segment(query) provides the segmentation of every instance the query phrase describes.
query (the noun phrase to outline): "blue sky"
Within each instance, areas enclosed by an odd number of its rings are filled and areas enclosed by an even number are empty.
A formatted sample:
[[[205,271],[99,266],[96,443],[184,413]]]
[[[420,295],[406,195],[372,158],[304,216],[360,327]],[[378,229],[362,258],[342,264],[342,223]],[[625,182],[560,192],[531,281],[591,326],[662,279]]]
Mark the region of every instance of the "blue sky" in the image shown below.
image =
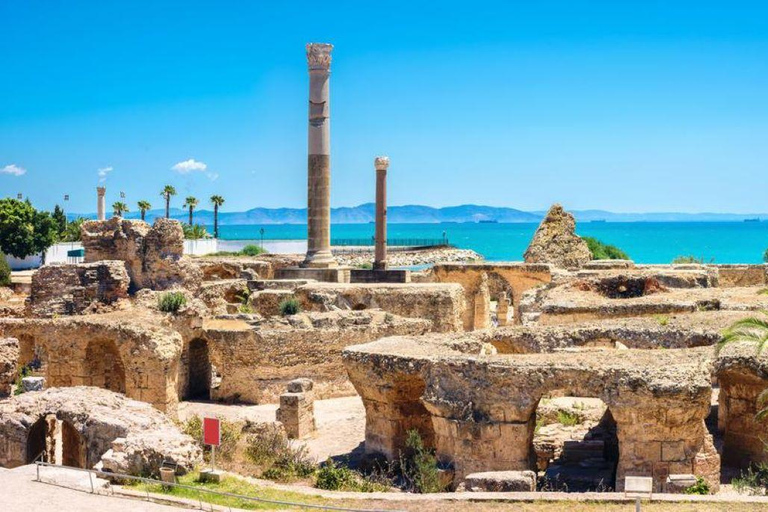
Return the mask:
[[[331,83],[333,206],[349,206],[374,200],[374,155],[390,155],[389,204],[449,205],[471,203],[539,210],[558,200],[571,209],[601,208],[616,211],[763,212],[768,188],[768,4],[756,2],[395,2],[142,1],[108,2],[0,0],[0,197],[24,193],[39,207],[50,208],[70,193],[69,211],[95,211],[95,187],[104,180],[110,204],[124,190],[132,210],[140,198],[161,206],[160,190],[167,182],[176,186],[181,197],[191,194],[205,199],[215,192],[226,197],[225,210],[306,205],[307,76],[304,44],[313,41],[335,44]]]

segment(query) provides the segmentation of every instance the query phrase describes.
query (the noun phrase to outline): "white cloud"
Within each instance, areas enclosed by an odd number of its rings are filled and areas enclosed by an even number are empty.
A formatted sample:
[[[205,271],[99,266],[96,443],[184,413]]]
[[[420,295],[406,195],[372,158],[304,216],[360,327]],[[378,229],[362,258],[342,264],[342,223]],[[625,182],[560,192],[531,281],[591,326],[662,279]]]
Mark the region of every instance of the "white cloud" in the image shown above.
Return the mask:
[[[98,170],[99,182],[101,183],[105,182],[108,174],[112,171],[113,171],[113,167],[111,166],[107,166],[109,167],[99,168]]]
[[[219,178],[219,174],[215,172],[209,172],[205,175],[212,181],[214,181],[218,179]]]
[[[203,162],[199,162],[193,159],[190,159],[185,161],[179,162],[172,166],[171,169],[181,174],[187,174],[194,171],[204,171],[207,169],[207,165]]]
[[[24,175],[27,171],[26,169],[18,166],[14,164],[10,164],[0,169],[0,173],[5,174],[16,176],[20,176]]]

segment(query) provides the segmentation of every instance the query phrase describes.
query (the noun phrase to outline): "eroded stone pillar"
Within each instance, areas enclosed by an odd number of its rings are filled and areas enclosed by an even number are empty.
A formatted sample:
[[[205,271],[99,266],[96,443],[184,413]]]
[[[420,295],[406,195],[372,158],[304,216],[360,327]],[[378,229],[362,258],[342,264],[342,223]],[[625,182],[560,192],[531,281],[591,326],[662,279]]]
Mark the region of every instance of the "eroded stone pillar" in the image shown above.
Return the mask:
[[[390,162],[388,157],[384,156],[380,156],[375,158],[376,180],[376,214],[375,237],[375,255],[373,267],[374,270],[387,270],[388,266],[387,257],[387,211],[386,180],[387,170]]]
[[[509,307],[509,303],[506,292],[500,292],[497,303],[497,318],[498,326],[501,327],[508,325]]]
[[[488,283],[488,275],[484,272],[482,274],[474,295],[474,309],[473,328],[474,330],[490,328],[490,295]]]
[[[306,50],[310,80],[309,93],[308,160],[308,203],[307,207],[308,241],[308,250],[302,266],[307,267],[322,268],[335,267],[336,263],[331,252],[330,239],[330,180],[331,176],[330,159],[330,106],[329,83],[332,45],[323,43],[311,43],[306,46]]]
[[[105,199],[106,187],[97,187],[97,193],[98,197],[97,206],[97,216],[98,220],[102,221],[106,219],[106,201]]]

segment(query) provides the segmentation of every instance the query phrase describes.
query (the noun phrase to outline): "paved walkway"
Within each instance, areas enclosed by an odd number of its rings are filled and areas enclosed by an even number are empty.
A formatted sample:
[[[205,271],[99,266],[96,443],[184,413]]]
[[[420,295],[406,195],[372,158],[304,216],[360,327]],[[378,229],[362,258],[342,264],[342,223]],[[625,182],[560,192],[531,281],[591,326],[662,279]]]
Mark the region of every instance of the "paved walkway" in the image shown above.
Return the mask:
[[[90,494],[90,484],[88,474],[53,468],[41,468],[41,481],[46,482],[55,482],[60,485],[35,482],[35,466],[24,466],[12,470],[0,469],[0,510],[11,512],[78,512],[82,511],[137,512],[178,512],[179,508],[130,499],[94,494]]]

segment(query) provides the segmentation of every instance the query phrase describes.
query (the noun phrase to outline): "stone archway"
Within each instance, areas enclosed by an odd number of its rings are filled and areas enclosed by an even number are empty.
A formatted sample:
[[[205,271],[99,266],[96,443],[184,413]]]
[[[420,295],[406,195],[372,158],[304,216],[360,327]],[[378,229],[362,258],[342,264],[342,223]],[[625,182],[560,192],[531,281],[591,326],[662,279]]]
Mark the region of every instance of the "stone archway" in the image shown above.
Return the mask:
[[[212,375],[212,369],[208,344],[207,340],[200,338],[194,338],[189,344],[187,358],[188,365],[187,380],[187,392],[185,398],[190,399],[210,399],[210,395]]]
[[[103,388],[112,391],[125,394],[126,390],[126,386],[125,369],[120,355],[114,340],[91,340],[86,348],[85,371],[85,382],[90,382],[91,386]]]
[[[46,417],[42,416],[28,430],[26,446],[26,463],[29,464],[33,463],[39,458],[41,454],[46,453],[46,456],[42,460],[48,460],[47,453],[48,449],[47,445],[48,431],[48,423]]]

